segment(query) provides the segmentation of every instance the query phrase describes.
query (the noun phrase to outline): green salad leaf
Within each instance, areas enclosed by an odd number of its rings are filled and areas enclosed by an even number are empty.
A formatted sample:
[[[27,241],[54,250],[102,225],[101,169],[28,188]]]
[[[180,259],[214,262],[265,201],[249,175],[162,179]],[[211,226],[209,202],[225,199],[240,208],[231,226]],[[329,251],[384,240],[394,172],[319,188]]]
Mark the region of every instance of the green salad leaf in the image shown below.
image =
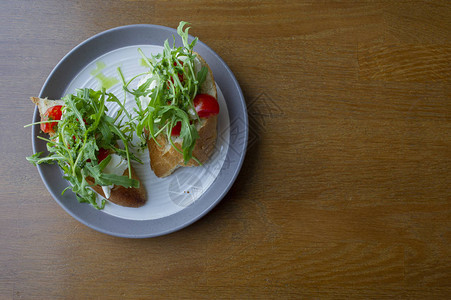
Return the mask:
[[[148,138],[152,138],[158,144],[156,137],[161,134],[165,134],[173,147],[179,152],[183,154],[185,165],[191,158],[201,163],[191,154],[199,135],[193,121],[200,120],[194,107],[193,101],[207,75],[208,71],[204,66],[196,72],[196,62],[201,65],[192,49],[199,39],[195,38],[189,44],[188,37],[189,27],[184,28],[188,23],[181,21],[176,31],[183,42],[183,47],[175,47],[175,38],[171,47],[167,39],[164,43],[163,52],[155,55],[146,56],[139,48],[138,50],[142,57],[141,64],[148,67],[148,72],[136,75],[131,79],[126,81],[120,69],[118,69],[123,82],[124,91],[133,95],[137,106],[136,115],[130,125],[145,144]],[[171,136],[172,129],[180,122],[181,124],[180,138],[183,140],[182,149],[178,149]],[[136,89],[131,89],[131,83],[141,79]],[[148,130],[148,135],[144,133],[144,129]]]
[[[123,104],[112,93],[106,93],[104,89],[99,92],[88,88],[77,90],[76,94],[71,94],[64,97],[64,103],[62,117],[58,122],[55,134],[49,139],[38,137],[47,142],[48,155],[43,152],[35,153],[26,159],[35,165],[43,163],[57,163],[64,173],[64,178],[70,182],[70,187],[76,195],[79,202],[88,202],[98,209],[104,208],[105,202],[104,198],[99,205],[96,200],[96,195],[86,180],[89,176],[94,181],[95,185],[106,186],[114,184],[126,187],[139,187],[139,181],[132,178],[130,160],[141,161],[129,151],[130,138],[124,132],[124,127],[115,123],[118,117],[124,110]],[[127,177],[113,174],[107,174],[102,172],[111,159],[111,154],[99,163],[98,156],[99,150],[103,148],[122,157],[127,160],[129,173]],[[116,102],[121,108],[115,119],[105,114],[107,108],[105,102]],[[120,141],[124,144],[125,150],[119,147]]]

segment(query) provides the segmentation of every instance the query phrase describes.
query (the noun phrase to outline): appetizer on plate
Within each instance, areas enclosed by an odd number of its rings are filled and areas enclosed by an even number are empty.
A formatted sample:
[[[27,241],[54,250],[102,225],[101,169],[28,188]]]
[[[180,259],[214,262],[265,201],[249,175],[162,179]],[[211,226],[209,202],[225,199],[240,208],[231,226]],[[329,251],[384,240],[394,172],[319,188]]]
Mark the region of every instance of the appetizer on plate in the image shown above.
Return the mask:
[[[34,164],[56,162],[64,173],[64,178],[70,182],[70,187],[80,202],[88,202],[98,209],[102,209],[106,204],[105,198],[98,203],[96,195],[92,189],[110,201],[121,206],[134,207],[140,207],[146,203],[146,193],[144,188],[139,182],[130,160],[138,160],[129,150],[128,140],[121,128],[117,123],[121,110],[114,118],[107,115],[105,102],[115,102],[121,105],[118,99],[112,94],[101,91],[95,91],[91,89],[81,89],[75,94],[67,95],[61,100],[51,100],[33,97],[31,99],[38,107],[41,118],[40,126],[42,131],[48,134],[50,139],[37,136],[47,142],[48,155],[43,157],[43,151],[26,158]],[[123,143],[123,149],[118,145]]]
[[[206,162],[214,152],[217,136],[217,117],[219,110],[216,87],[212,72],[205,60],[197,53],[192,50],[199,39],[196,38],[188,44],[188,33],[189,27],[184,30],[185,22],[180,22],[177,31],[183,42],[183,47],[169,46],[167,39],[164,44],[164,49],[162,53],[148,57],[140,51],[144,62],[149,68],[148,72],[135,77],[128,82],[124,82],[124,89],[134,96],[138,107],[135,128],[137,134],[146,140],[149,151],[151,168],[158,177],[166,177],[182,166],[198,166]],[[137,89],[131,90],[130,85],[136,78],[140,78]]]

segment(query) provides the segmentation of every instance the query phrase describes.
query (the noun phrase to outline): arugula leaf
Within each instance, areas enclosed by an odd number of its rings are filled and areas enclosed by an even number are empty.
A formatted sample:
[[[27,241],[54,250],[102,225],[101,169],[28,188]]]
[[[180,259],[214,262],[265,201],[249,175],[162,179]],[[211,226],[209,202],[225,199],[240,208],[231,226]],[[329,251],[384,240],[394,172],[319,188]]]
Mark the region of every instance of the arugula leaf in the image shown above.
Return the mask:
[[[204,82],[206,78],[208,73],[208,69],[204,66],[203,65],[201,69],[197,74],[197,79],[199,86]]]
[[[139,187],[139,183],[136,179],[130,178],[126,176],[121,176],[113,174],[109,174],[101,173],[100,175],[100,179],[105,183],[109,184],[110,186],[111,184],[120,185],[129,188],[137,188]]]

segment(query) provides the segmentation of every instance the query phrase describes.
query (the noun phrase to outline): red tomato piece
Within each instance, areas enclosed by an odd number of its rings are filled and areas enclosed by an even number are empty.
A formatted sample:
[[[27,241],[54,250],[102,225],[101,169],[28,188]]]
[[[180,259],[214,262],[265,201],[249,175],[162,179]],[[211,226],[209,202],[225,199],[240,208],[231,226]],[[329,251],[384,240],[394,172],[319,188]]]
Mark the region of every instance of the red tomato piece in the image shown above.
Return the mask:
[[[181,131],[181,122],[179,122],[181,121],[177,122],[175,126],[172,128],[171,135],[174,136],[179,136]]]
[[[109,154],[109,150],[102,148],[101,149],[100,147],[99,152],[97,156],[98,162],[99,163],[105,159]]]
[[[217,100],[212,96],[207,94],[198,94],[194,99],[194,103],[195,109],[197,113],[200,118],[207,118],[211,116],[217,115],[219,112],[219,104]]]
[[[55,120],[61,120],[62,114],[62,105],[55,105],[57,106],[50,107],[44,114],[42,121]],[[53,133],[55,132],[54,127],[59,123],[55,122],[50,122],[52,123],[42,123],[40,126],[41,130],[45,133]]]

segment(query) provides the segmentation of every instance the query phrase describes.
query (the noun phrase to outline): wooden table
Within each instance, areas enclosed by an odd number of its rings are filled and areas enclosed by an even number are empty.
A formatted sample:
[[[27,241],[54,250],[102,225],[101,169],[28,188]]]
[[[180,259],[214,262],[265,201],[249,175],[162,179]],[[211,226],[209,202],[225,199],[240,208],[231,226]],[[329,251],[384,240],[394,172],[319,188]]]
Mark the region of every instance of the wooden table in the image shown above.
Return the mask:
[[[195,298],[416,298],[420,299],[449,298],[451,294],[451,84],[451,6],[449,1],[271,1],[267,2],[239,1],[225,2],[203,1],[20,1],[2,0],[0,4],[1,135],[0,192],[0,299]],[[69,216],[50,196],[34,167],[24,159],[32,153],[30,129],[22,127],[31,121],[34,107],[27,98],[37,94],[51,70],[68,51],[87,38],[108,28],[135,23],[148,23],[176,27],[180,20],[191,21],[192,32],[221,56],[235,74],[242,88],[249,110],[250,127],[249,148],[241,173],[229,193],[217,207],[195,224],[167,236],[137,240],[112,237],[90,229]]]

